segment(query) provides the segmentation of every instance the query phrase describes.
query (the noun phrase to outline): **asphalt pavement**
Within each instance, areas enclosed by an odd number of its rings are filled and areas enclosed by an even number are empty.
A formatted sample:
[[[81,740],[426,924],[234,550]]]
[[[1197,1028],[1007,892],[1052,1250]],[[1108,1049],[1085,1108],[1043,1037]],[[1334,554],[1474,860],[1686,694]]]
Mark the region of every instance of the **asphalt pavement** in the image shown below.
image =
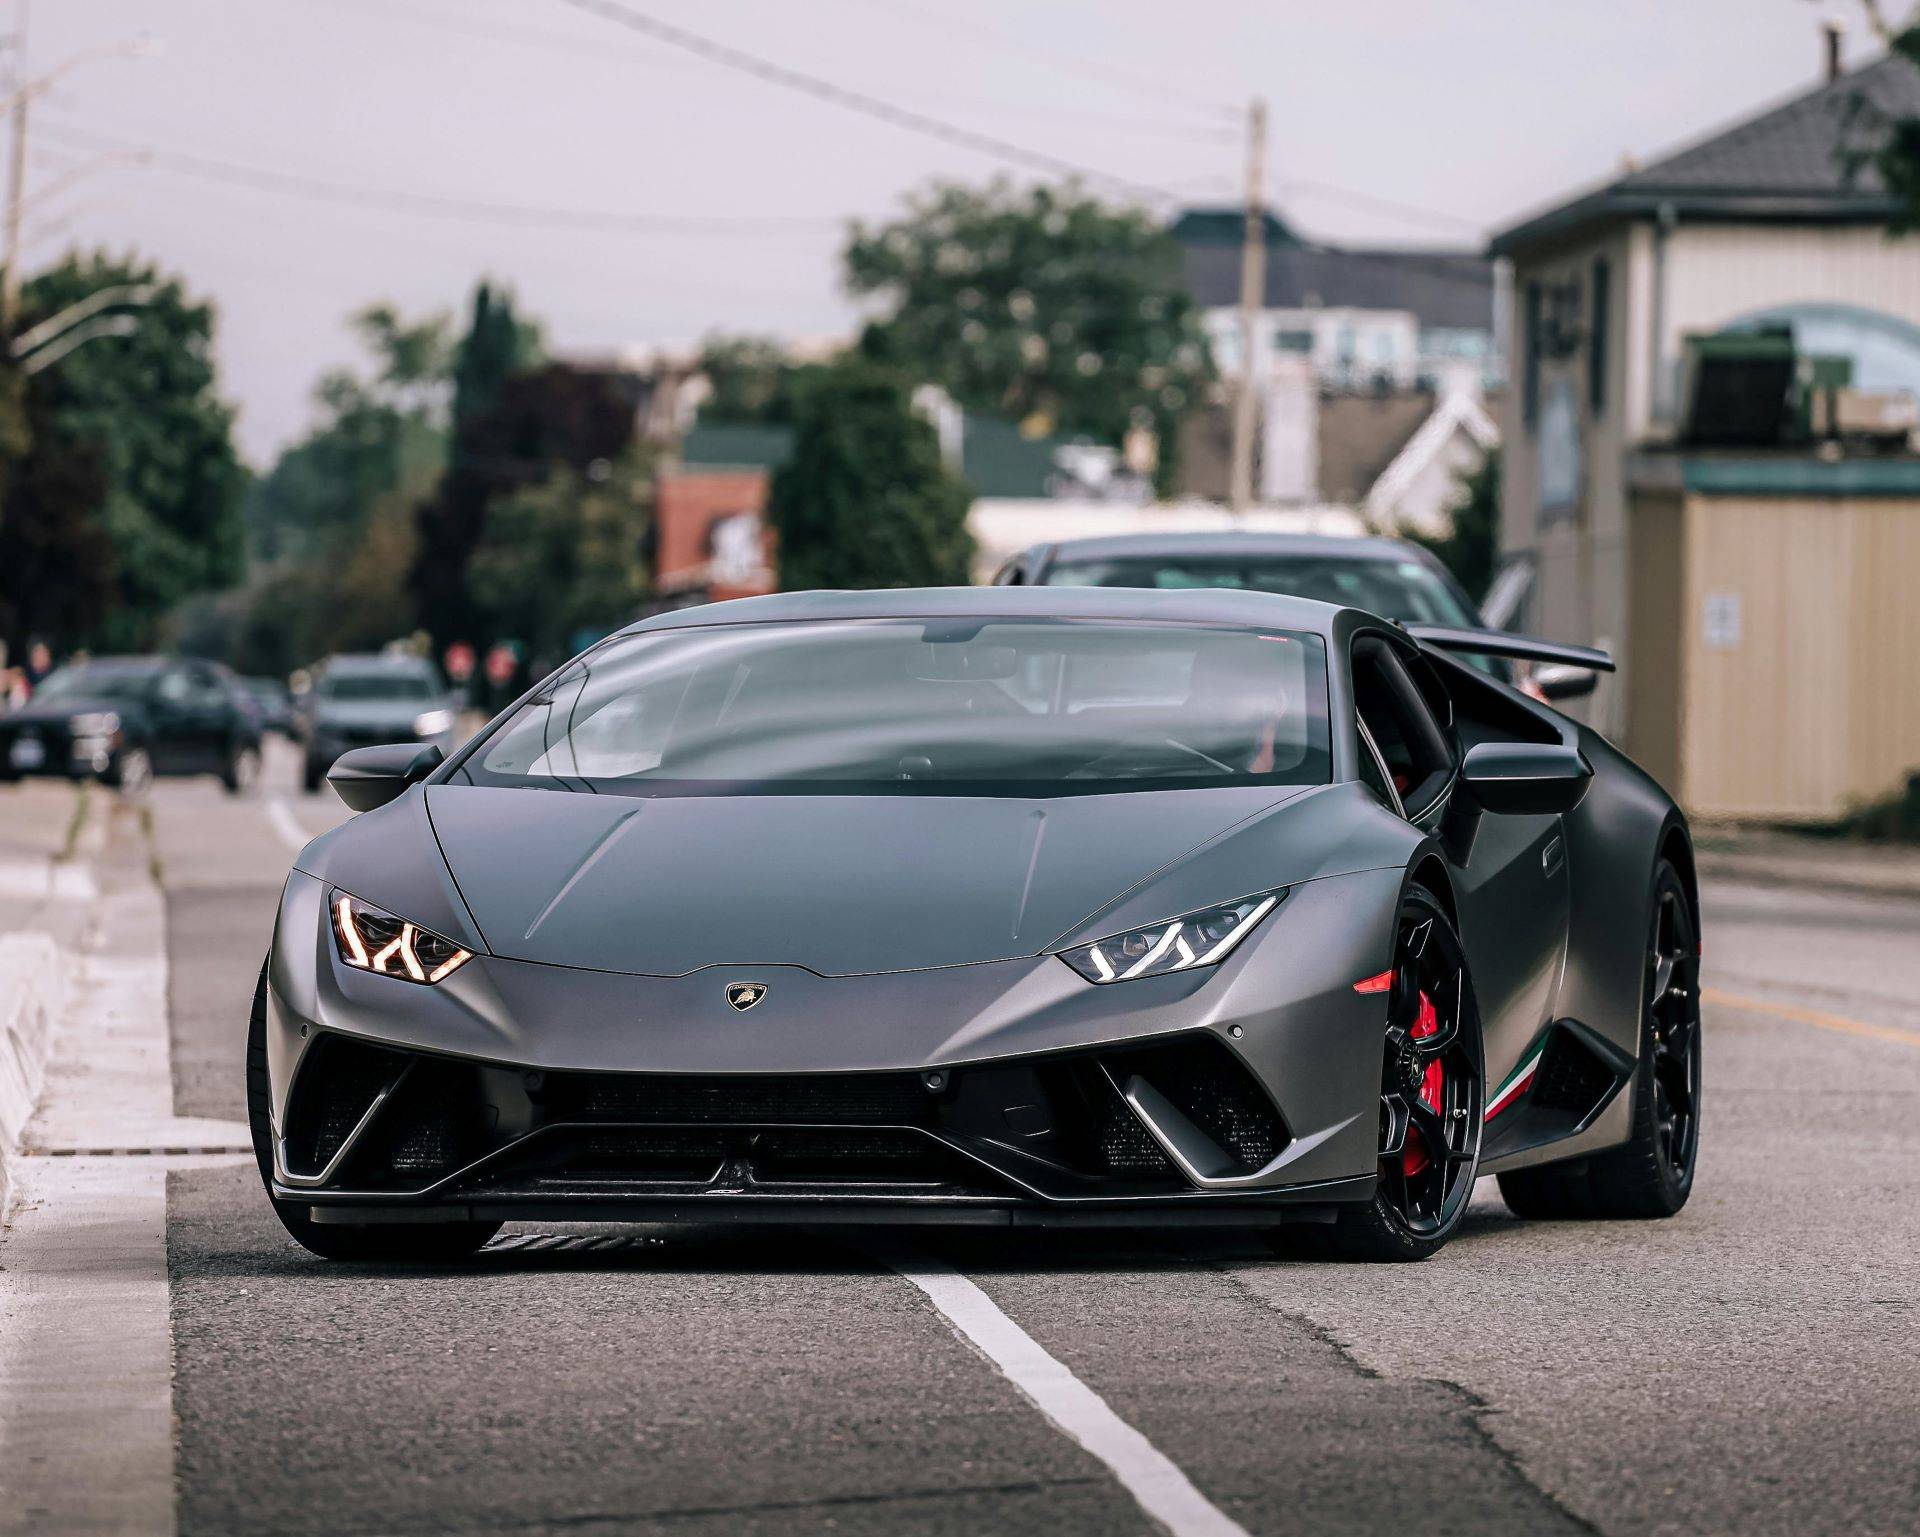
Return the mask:
[[[195,1533],[1044,1532],[1909,1533],[1920,1498],[1920,1157],[1920,1005],[1911,996],[1920,902],[1727,882],[1706,893],[1706,1108],[1702,1164],[1692,1204],[1669,1223],[1522,1223],[1487,1183],[1460,1238],[1424,1266],[1357,1267],[1279,1258],[1243,1238],[512,1229],[472,1263],[426,1270],[329,1266],[291,1245],[266,1209],[252,1165],[234,1156],[175,1160],[164,1177],[164,1295],[171,1347],[173,1510],[153,1510],[150,1530]],[[143,810],[113,809],[104,854],[126,882],[157,878],[164,911],[166,1021],[174,1117],[208,1127],[242,1120],[245,1014],[294,842],[345,815],[335,802],[299,793],[288,756],[276,753],[262,794],[236,800],[211,781],[158,784]],[[0,848],[23,816],[53,827],[64,792],[0,790]],[[65,1530],[57,1487],[30,1521],[0,1498],[0,1530]],[[58,1202],[35,1205],[36,1244],[61,1241]],[[0,1435],[34,1407],[16,1396],[0,1406]],[[0,1271],[15,1263],[15,1233],[0,1243]]]

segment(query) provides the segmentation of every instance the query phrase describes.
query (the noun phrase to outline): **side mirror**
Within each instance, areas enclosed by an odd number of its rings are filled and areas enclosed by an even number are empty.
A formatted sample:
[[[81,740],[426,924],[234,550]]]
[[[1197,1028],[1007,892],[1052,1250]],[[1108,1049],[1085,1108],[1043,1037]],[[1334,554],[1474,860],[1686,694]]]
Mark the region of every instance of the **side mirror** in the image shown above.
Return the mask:
[[[422,779],[443,761],[444,755],[438,746],[421,747],[416,742],[358,748],[339,756],[327,773],[327,782],[344,803],[356,813],[376,809],[400,796],[408,787]]]
[[[1461,769],[1462,788],[1479,809],[1495,814],[1558,814],[1571,811],[1580,803],[1591,781],[1593,771],[1576,747],[1525,743],[1484,742],[1468,750]]]
[[[1597,686],[1598,674],[1590,669],[1560,664],[1540,664],[1533,669],[1531,679],[1549,703],[1591,696]]]

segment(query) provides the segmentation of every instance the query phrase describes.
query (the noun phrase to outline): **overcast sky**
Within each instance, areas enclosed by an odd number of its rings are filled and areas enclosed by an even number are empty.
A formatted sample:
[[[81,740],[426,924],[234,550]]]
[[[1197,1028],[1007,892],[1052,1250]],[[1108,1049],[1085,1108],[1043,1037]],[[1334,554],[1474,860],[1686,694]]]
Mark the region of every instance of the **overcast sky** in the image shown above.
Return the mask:
[[[29,187],[44,190],[105,147],[146,146],[154,160],[94,174],[30,206],[29,270],[78,241],[155,257],[219,306],[219,354],[247,456],[259,464],[309,423],[314,377],[354,356],[342,317],[375,298],[417,311],[456,305],[482,272],[509,280],[556,348],[600,351],[728,329],[818,336],[849,324],[835,258],[846,218],[884,216],[925,177],[983,179],[1003,168],[991,156],[910,133],[653,41],[562,0],[32,0],[28,54],[36,73],[84,50],[150,32],[160,56],[92,61],[65,78],[36,118]],[[1242,145],[1232,117],[1256,93],[1271,103],[1273,175],[1286,217],[1316,237],[1386,243],[1471,244],[1525,211],[1814,82],[1821,9],[1805,0],[909,0],[598,0],[677,25],[777,64],[1075,165],[1207,203],[1236,197]],[[594,214],[629,219],[627,228],[588,228]],[[1871,51],[1856,24],[1849,56]]]

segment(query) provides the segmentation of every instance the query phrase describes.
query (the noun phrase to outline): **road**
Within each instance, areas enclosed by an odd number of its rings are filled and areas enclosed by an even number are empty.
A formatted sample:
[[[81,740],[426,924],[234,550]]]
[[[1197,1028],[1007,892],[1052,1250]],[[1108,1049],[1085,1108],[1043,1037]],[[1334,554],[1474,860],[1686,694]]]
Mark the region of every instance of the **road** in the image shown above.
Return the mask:
[[[1278,1259],[1256,1242],[1226,1237],[966,1236],[514,1230],[469,1265],[427,1270],[332,1267],[291,1246],[268,1212],[249,1162],[226,1154],[47,1159],[0,1253],[1,1356],[16,1354],[0,1416],[0,1529],[300,1533],[1240,1532],[1909,1533],[1920,1498],[1920,1311],[1920,1007],[1912,993],[1920,903],[1720,885],[1706,893],[1707,1113],[1698,1189],[1680,1218],[1660,1224],[1528,1224],[1510,1216],[1487,1183],[1460,1238],[1429,1265],[1370,1268]],[[163,946],[171,1127],[209,1148],[244,1113],[240,1060],[246,1008],[294,842],[345,814],[294,789],[289,760],[277,755],[260,797],[233,800],[211,782],[159,784],[143,812],[94,803],[103,890],[129,893],[111,976],[140,987],[140,945]],[[90,1291],[88,1194],[116,1180],[152,1204],[125,1242],[140,1285]],[[0,789],[0,841],[72,816],[71,790]],[[54,1435],[49,1405],[90,1371],[84,1409]],[[157,876],[160,923],[142,930],[137,899]]]

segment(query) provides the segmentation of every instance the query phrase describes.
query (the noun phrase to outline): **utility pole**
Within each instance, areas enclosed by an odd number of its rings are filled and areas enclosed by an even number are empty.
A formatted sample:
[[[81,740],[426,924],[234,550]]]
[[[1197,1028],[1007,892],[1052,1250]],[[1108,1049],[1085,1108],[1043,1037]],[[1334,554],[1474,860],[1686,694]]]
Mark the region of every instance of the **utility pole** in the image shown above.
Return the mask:
[[[30,95],[26,59],[29,0],[15,0],[15,20],[11,58],[12,95],[8,177],[4,218],[4,271],[0,273],[0,337],[11,337],[18,318],[21,286],[21,222],[26,170],[26,144]]]
[[[1258,400],[1255,379],[1258,321],[1265,300],[1265,205],[1266,105],[1256,97],[1249,106],[1246,169],[1246,197],[1242,249],[1240,296],[1241,369],[1234,396],[1230,499],[1234,514],[1244,514],[1252,501],[1253,445]]]

